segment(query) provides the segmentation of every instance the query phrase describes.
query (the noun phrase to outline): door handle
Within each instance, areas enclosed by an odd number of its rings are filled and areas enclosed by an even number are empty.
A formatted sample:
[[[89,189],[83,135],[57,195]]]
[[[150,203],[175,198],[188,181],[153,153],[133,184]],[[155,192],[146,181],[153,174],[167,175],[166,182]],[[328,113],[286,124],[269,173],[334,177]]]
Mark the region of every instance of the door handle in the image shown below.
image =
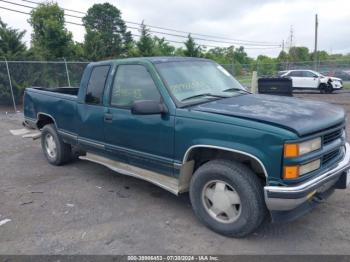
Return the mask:
[[[104,122],[111,123],[112,123],[113,119],[113,115],[109,113],[106,113],[104,116]]]

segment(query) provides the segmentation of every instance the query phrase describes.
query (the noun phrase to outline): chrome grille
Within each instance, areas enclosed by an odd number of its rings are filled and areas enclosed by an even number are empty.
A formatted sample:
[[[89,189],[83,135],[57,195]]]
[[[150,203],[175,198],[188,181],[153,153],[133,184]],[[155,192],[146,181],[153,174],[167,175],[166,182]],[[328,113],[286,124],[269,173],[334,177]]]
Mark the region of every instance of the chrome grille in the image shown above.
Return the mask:
[[[323,144],[326,145],[332,142],[341,137],[342,133],[342,129],[338,129],[338,130],[333,131],[324,135],[323,136]]]
[[[325,154],[322,158],[322,165],[325,165],[337,157],[338,157],[341,151],[339,148],[329,153]]]

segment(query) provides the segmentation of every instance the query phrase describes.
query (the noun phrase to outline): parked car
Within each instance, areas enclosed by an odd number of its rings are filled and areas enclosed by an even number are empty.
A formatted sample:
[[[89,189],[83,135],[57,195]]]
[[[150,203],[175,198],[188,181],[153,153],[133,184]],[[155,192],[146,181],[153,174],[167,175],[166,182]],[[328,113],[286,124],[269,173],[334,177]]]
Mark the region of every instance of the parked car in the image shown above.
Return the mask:
[[[331,93],[335,90],[339,90],[343,88],[342,79],[334,77],[327,77],[319,73],[312,70],[289,70],[287,71],[282,71],[278,74],[282,77],[288,77],[292,79],[293,89],[299,89],[318,90],[322,93]]]
[[[349,184],[350,148],[345,136],[345,111],[337,106],[316,101],[304,101],[289,97],[280,97],[248,93],[224,68],[212,61],[198,58],[155,57],[116,60],[91,63],[86,68],[79,88],[61,88],[51,89],[43,87],[26,88],[24,96],[24,125],[41,130],[41,143],[43,152],[48,162],[54,165],[61,165],[78,157],[104,165],[120,173],[140,178],[153,183],[177,195],[188,191],[194,212],[201,222],[216,232],[229,236],[242,237],[254,232],[261,224],[267,214],[275,221],[286,221],[296,219],[310,210],[337,189],[345,189]]]
[[[344,81],[350,81],[350,70],[333,70],[329,71],[326,71],[322,72],[322,75],[329,77],[334,77],[339,78]]]

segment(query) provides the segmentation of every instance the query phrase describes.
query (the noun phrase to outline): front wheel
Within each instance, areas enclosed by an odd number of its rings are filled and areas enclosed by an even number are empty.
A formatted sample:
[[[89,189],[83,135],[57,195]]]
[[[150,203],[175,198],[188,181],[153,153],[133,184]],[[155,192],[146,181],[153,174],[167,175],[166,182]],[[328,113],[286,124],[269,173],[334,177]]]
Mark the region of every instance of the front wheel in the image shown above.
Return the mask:
[[[197,169],[192,178],[190,188],[190,198],[194,212],[201,222],[214,231],[227,236],[236,237],[243,237],[253,232],[260,226],[266,215],[266,207],[263,194],[262,184],[258,177],[247,167],[240,163],[228,160],[211,160]]]
[[[320,92],[323,94],[329,94],[333,92],[333,90],[334,92],[333,87],[331,83],[326,83],[328,84],[321,84],[319,87]]]
[[[61,165],[67,162],[72,159],[72,150],[70,145],[63,142],[61,138],[57,134],[55,126],[52,124],[47,124],[49,125],[45,125],[41,132],[41,141],[42,149],[46,158],[50,164],[55,165]]]

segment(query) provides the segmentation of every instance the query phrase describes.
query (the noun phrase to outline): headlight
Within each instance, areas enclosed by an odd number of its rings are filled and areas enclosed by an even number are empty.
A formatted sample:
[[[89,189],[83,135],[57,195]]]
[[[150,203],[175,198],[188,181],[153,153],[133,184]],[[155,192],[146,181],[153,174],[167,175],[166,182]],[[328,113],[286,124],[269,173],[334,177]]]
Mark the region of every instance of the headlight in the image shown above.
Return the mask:
[[[321,162],[320,159],[318,159],[302,165],[290,166],[284,166],[284,171],[283,178],[286,179],[295,179],[301,176],[316,170],[321,167],[320,166]]]
[[[306,141],[300,143],[290,144],[285,144],[284,147],[284,157],[296,157],[301,156],[303,155],[319,149],[321,148],[321,137],[317,137],[317,138]]]

